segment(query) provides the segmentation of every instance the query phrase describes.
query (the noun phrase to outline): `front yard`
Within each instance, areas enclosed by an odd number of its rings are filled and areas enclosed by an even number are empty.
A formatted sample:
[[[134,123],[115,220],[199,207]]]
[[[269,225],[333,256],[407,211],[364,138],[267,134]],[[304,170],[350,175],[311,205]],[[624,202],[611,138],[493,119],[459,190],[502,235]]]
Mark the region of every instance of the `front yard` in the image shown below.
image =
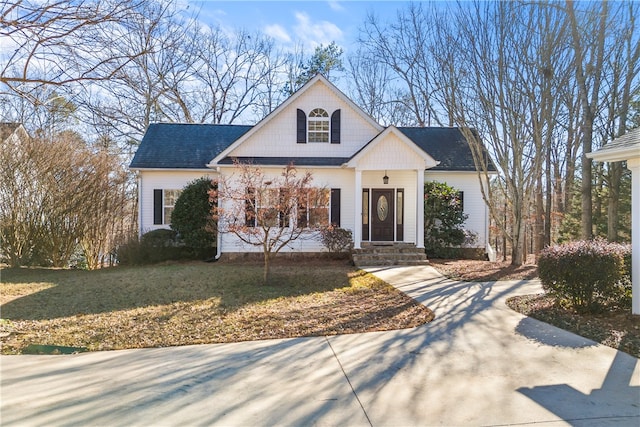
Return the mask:
[[[141,267],[120,267],[95,271],[40,269],[0,269],[0,341],[2,354],[16,354],[29,344],[45,344],[102,350],[229,342],[275,338],[342,334],[413,327],[433,320],[434,313],[385,283],[343,262],[294,263],[279,261],[273,270],[274,285],[261,286],[262,268],[261,263],[179,263]],[[629,309],[595,315],[580,314],[555,304],[545,295],[512,297],[507,304],[516,311],[640,357],[640,316],[632,316]],[[536,266],[531,263],[515,269],[507,263],[457,260],[432,260],[432,265],[442,273],[455,279],[471,281],[524,280],[536,278]]]
[[[92,351],[210,343],[219,343],[261,339],[342,334],[413,327],[431,321],[434,316],[431,311],[378,279],[341,261],[274,265],[272,286],[261,286],[262,268],[260,264],[203,263],[199,262],[136,267],[119,267],[95,271],[40,269],[1,269],[0,299],[2,323],[0,327],[2,354],[16,354],[29,344],[85,347]]]

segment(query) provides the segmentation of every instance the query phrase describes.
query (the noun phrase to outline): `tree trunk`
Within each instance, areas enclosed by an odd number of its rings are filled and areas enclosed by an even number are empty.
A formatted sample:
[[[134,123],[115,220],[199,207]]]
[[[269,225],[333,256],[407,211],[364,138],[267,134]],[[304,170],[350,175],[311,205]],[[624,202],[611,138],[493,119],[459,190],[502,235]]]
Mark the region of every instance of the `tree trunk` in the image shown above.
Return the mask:
[[[266,252],[264,254],[264,259],[263,280],[263,285],[267,285],[270,281],[271,277],[271,257],[270,253]]]
[[[519,266],[523,265],[525,256],[525,224],[522,218],[514,218],[513,238],[512,243],[512,252],[511,265],[515,266]]]
[[[593,236],[593,221],[592,217],[593,213],[592,198],[592,161],[583,154],[581,170],[582,174],[581,189],[581,238],[584,240],[590,240]],[[583,136],[583,153],[589,153],[592,151],[591,146],[591,129],[585,129],[589,134],[589,136]]]
[[[545,246],[545,213],[542,189],[542,182],[541,177],[538,177],[538,181],[535,198],[535,217],[533,242],[534,244],[533,252],[537,255]]]

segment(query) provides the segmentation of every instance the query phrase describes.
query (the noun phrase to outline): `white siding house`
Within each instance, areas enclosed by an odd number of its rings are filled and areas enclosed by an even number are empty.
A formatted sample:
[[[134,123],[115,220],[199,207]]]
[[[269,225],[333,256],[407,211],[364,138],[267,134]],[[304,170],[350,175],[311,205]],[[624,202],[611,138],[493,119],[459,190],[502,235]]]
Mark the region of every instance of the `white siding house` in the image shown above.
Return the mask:
[[[424,249],[424,181],[446,182],[464,193],[464,212],[469,215],[465,226],[478,236],[475,247],[484,248],[488,240],[488,213],[480,191],[480,184],[469,146],[461,131],[456,128],[429,128],[383,127],[366,114],[323,76],[317,75],[255,126],[167,124],[150,125],[130,166],[139,176],[139,232],[169,227],[170,212],[176,192],[198,177],[230,177],[236,169],[234,161],[251,163],[259,166],[267,173],[277,177],[286,165],[293,163],[298,170],[312,172],[314,185],[332,190],[330,221],[353,232],[355,249],[367,242],[402,242]],[[251,252],[260,249],[242,243],[230,233],[219,236],[218,253]],[[294,242],[284,250],[295,252],[316,252],[324,250],[316,239],[302,239]],[[383,207],[384,215],[377,215],[379,206]]]

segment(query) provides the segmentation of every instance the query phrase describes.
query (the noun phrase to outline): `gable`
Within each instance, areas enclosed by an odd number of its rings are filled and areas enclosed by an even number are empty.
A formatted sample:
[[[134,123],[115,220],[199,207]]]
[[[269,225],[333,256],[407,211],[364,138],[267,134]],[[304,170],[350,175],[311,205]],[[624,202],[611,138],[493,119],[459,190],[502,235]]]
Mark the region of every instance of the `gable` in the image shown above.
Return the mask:
[[[130,165],[130,169],[153,169],[157,168],[178,169],[206,169],[208,162],[250,129],[252,126],[230,125],[157,123],[149,125]]]
[[[425,169],[434,167],[439,163],[430,156],[430,155],[422,150],[403,134],[394,127],[392,125],[372,140],[349,160],[348,165],[360,169],[365,169],[380,170],[385,169],[389,170],[400,169]]]
[[[383,128],[357,106],[322,76],[318,75],[309,82],[228,149],[212,161],[211,165],[229,162],[224,158],[245,158],[250,157],[263,158],[287,156],[293,158],[348,158],[379,133]],[[305,125],[309,123],[309,114],[316,109],[323,109],[327,115],[327,121],[330,125],[326,142],[310,142],[308,139],[310,128],[300,129],[299,117],[302,113],[306,118]],[[335,133],[339,125],[339,136]]]

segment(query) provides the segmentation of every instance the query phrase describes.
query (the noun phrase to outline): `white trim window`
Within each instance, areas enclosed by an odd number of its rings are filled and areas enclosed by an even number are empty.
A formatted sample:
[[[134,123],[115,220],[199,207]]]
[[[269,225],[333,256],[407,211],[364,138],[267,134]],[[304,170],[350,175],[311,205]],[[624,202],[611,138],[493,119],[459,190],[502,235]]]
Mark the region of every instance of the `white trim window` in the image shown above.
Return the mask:
[[[308,120],[308,143],[329,143],[329,130],[330,132],[329,116],[326,110],[320,108],[316,108],[309,113]]]
[[[298,226],[304,228],[315,228],[329,225],[330,215],[330,198],[331,194],[329,189],[311,189],[307,195],[307,199],[301,203],[298,204],[298,214],[297,216]]]
[[[178,190],[164,189],[163,194],[163,222],[166,226],[171,224],[171,217],[177,200],[181,194],[182,190]]]
[[[181,189],[153,189],[153,225],[170,225],[172,213],[176,202],[182,191]]]

